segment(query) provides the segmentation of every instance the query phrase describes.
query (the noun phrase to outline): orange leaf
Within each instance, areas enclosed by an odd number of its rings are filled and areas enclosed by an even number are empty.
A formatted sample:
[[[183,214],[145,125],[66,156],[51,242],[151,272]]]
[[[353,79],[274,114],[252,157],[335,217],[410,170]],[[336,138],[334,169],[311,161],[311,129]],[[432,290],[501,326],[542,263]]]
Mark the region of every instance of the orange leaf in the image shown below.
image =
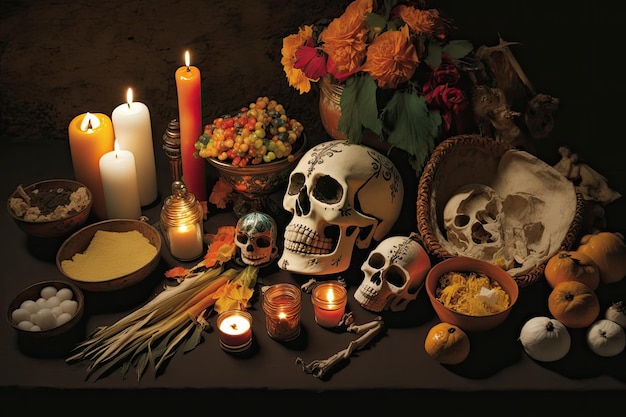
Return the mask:
[[[168,278],[176,278],[185,276],[189,273],[188,269],[185,268],[181,266],[177,266],[172,268],[165,272],[165,276]]]
[[[203,261],[205,267],[210,268],[214,266],[219,262],[226,262],[231,258],[235,251],[235,246],[234,242],[236,230],[235,226],[220,226],[216,234],[205,234],[205,238],[209,246],[209,247]]]

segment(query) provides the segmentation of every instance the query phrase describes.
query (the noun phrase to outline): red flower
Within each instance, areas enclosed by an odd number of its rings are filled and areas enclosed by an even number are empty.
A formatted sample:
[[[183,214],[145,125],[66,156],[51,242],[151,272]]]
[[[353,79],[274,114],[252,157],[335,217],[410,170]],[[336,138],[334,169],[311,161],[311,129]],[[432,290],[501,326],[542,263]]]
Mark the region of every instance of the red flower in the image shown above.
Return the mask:
[[[444,84],[437,86],[426,93],[424,97],[429,105],[439,110],[443,124],[443,128],[445,132],[462,131],[462,125],[464,118],[464,112],[468,106],[468,102],[464,93],[461,89]]]
[[[316,80],[327,74],[326,65],[326,55],[321,51],[314,47],[313,39],[309,39],[304,45],[295,51],[296,60],[294,64],[294,68],[302,70],[309,79]]]
[[[425,91],[428,87],[446,84],[450,86],[456,86],[460,79],[460,75],[458,69],[454,64],[448,55],[443,54],[441,64],[433,72],[429,80],[424,87]]]

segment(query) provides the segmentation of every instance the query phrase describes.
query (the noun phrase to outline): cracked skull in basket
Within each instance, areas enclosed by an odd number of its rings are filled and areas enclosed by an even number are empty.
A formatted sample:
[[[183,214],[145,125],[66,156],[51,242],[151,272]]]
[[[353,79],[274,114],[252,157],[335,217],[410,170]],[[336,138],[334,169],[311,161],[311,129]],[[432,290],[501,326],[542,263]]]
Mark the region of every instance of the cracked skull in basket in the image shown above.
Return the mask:
[[[373,240],[380,241],[386,236],[398,218],[402,207],[404,192],[403,183],[398,171],[390,159],[369,147],[342,140],[323,142],[306,152],[290,175],[288,187],[283,199],[283,207],[293,215],[284,232],[284,250],[278,262],[280,268],[291,272],[324,275],[345,271],[349,268],[354,248],[367,249]]]
[[[502,217],[502,201],[494,189],[482,184],[468,184],[459,188],[446,204],[444,209],[443,216],[448,240],[466,255],[484,259],[492,259],[504,244],[502,236],[503,232]]]

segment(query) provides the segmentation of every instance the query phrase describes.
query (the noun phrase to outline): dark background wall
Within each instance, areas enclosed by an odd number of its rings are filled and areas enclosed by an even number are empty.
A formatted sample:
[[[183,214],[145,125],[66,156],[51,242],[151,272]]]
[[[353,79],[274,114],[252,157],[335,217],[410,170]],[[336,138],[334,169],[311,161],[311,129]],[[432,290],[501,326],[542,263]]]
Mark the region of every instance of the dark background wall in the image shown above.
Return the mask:
[[[53,1],[15,0],[0,4],[0,134],[3,140],[37,142],[49,140],[67,140],[67,125],[74,116],[87,111],[109,113],[125,100],[126,88],[133,87],[136,100],[147,104],[151,112],[155,142],[159,141],[168,121],[177,116],[176,91],[173,74],[183,62],[184,49],[191,50],[192,62],[202,70],[203,113],[206,120],[254,100],[258,95],[268,95],[284,103],[290,113],[302,120],[314,140],[324,137],[318,120],[316,91],[302,96],[287,84],[280,62],[282,37],[297,31],[298,26],[320,18],[339,16],[349,0],[242,1],[164,0]],[[452,19],[458,29],[455,37],[468,39],[476,45],[496,45],[499,36],[506,40],[520,42],[512,50],[538,91],[561,99],[553,136],[538,144],[543,159],[552,164],[558,160],[557,147],[566,144],[585,161],[607,178],[611,187],[625,195],[626,169],[620,149],[624,134],[622,125],[625,87],[620,59],[624,16],[616,12],[610,2],[517,0],[454,1],[442,0],[430,2]],[[620,199],[606,208],[610,223],[621,228],[624,223],[620,218],[624,206]]]

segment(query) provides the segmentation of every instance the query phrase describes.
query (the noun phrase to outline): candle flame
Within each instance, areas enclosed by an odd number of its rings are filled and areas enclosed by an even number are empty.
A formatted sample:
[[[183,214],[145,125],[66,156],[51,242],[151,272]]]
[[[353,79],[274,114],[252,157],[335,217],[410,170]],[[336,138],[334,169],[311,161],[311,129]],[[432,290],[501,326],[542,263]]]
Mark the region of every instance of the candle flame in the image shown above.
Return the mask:
[[[128,88],[127,93],[127,99],[128,107],[130,108],[133,101],[133,95],[132,88]]]
[[[282,320],[286,318],[286,314],[285,312],[281,312],[278,314],[278,318]]]
[[[116,159],[118,156],[118,154],[117,154],[120,149],[120,148],[119,144],[117,140],[115,140],[114,143],[114,149]]]
[[[332,288],[329,288],[327,292],[326,297],[327,301],[331,302],[335,300],[334,292]]]
[[[185,53],[185,64],[187,68],[187,71],[189,71],[190,63],[190,54],[188,50]]]
[[[81,131],[91,133],[92,131],[100,126],[100,120],[94,115],[88,112],[87,112],[84,117],[81,123],[80,129]]]

